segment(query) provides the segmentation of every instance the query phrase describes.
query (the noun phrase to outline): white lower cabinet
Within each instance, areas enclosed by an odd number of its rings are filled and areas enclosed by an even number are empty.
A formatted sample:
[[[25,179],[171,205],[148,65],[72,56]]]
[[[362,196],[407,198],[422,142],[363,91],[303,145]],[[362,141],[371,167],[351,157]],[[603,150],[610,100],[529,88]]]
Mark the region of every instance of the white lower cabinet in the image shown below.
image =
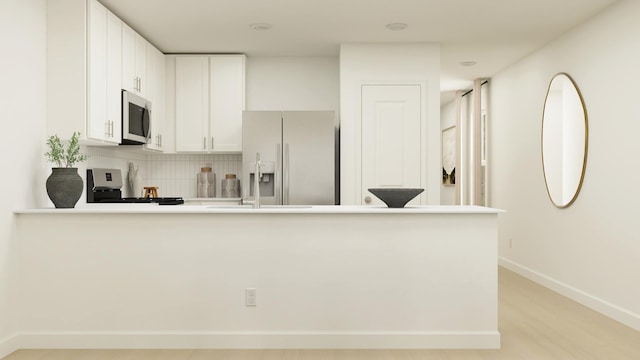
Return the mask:
[[[245,102],[245,55],[227,55],[187,56],[176,56],[176,83],[175,87],[176,95],[176,131],[175,146],[177,152],[206,153],[242,152],[242,114]]]

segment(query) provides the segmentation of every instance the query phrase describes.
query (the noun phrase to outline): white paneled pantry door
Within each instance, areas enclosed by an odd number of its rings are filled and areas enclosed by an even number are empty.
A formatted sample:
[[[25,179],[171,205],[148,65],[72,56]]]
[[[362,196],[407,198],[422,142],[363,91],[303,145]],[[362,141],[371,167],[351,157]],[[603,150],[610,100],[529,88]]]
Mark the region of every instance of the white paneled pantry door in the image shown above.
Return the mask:
[[[421,85],[362,85],[362,189],[361,204],[383,204],[375,197],[366,189],[373,188],[410,187],[417,188],[421,187],[422,160],[421,156]],[[419,196],[407,205],[417,205],[421,203]]]

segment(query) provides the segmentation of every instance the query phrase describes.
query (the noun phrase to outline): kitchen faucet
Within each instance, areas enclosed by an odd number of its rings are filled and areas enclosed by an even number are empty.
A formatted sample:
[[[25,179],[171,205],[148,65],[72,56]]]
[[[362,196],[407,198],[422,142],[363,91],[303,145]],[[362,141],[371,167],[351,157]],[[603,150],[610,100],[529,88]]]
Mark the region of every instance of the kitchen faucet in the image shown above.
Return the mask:
[[[260,208],[260,183],[262,176],[261,167],[260,152],[256,153],[256,162],[254,176],[254,195],[253,208]]]

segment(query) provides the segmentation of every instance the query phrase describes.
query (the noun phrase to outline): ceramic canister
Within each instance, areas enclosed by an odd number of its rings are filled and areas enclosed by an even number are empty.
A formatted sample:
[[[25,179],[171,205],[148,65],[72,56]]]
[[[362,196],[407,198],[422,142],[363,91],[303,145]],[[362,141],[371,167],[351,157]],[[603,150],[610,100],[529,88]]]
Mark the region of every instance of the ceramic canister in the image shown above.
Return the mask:
[[[203,167],[197,175],[197,198],[210,198],[215,197],[216,190],[215,187],[216,180],[216,176],[211,167]]]
[[[224,179],[222,179],[221,188],[221,197],[226,198],[236,198],[240,197],[240,183],[239,179],[237,179],[235,174],[226,174]]]

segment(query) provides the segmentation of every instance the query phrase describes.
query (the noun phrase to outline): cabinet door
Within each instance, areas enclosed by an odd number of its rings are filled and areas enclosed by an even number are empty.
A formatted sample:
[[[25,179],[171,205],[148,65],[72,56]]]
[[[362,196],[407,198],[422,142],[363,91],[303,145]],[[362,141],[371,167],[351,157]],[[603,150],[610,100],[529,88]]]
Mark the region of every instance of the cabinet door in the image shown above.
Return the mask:
[[[146,81],[146,53],[147,41],[130,27],[123,23],[122,34],[122,88],[144,97],[146,93],[147,86]]]
[[[106,93],[107,109],[107,125],[108,141],[116,143],[120,143],[122,136],[122,123],[121,119],[122,115],[121,111],[122,107],[121,85],[122,75],[122,23],[120,19],[107,10],[107,70]]]
[[[157,141],[157,150],[164,150],[165,125],[166,113],[166,59],[164,54],[158,50],[156,52],[156,75],[155,73],[156,81],[156,115],[154,116],[155,130],[158,138]]]
[[[89,17],[90,28],[89,41],[89,91],[88,95],[89,111],[87,122],[88,138],[110,142],[118,145],[121,139],[121,32],[122,22],[102,5],[96,1],[91,1]]]
[[[136,54],[135,44],[136,38],[136,34],[134,30],[124,23],[122,29],[122,88],[131,92],[137,92],[136,60],[135,58]]]
[[[148,149],[159,151],[163,149],[161,141],[162,135],[162,130],[164,123],[164,54],[149,44],[147,44],[147,60],[146,75],[147,91],[146,95],[147,99],[151,101],[152,107],[152,114],[151,135],[149,141],[150,142],[144,146]]]
[[[244,91],[245,87],[245,55],[222,55],[210,57],[210,129],[213,145],[212,149],[217,152],[242,152],[242,113],[244,109],[245,101]]]
[[[138,80],[137,87],[137,91],[140,96],[145,97],[147,96],[147,90],[151,88],[147,83],[146,66],[147,68],[147,47],[148,43],[144,38],[137,33],[135,33],[135,75]]]
[[[107,118],[107,95],[106,91],[107,87],[107,9],[96,1],[91,1],[89,11],[89,52],[88,56],[89,78],[87,132],[86,137],[98,140],[107,140],[109,128]]]
[[[362,89],[362,204],[383,204],[366,190],[369,188],[390,187],[420,187],[422,163],[421,158],[421,126],[420,85],[364,85]],[[408,204],[420,204],[420,196]]]
[[[176,57],[176,152],[206,152],[210,147],[210,142],[208,134],[209,110],[209,57],[188,56],[188,57]]]

